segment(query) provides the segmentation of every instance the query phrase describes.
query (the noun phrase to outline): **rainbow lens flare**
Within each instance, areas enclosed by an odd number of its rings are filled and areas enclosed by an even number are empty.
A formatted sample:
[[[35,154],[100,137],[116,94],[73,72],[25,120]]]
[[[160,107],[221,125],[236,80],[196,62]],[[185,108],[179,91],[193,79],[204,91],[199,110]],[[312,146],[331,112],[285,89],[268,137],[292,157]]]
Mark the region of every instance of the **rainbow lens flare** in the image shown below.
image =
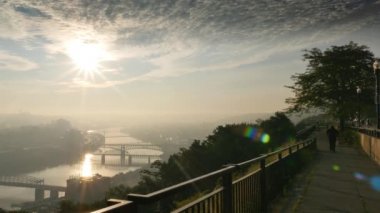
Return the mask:
[[[260,141],[265,144],[270,142],[270,138],[269,134],[265,133],[260,129],[255,128],[251,127],[247,127],[244,131],[244,136],[249,139],[254,140]]]
[[[370,184],[373,189],[377,191],[380,191],[380,176],[373,176],[375,177],[371,177],[370,180]]]

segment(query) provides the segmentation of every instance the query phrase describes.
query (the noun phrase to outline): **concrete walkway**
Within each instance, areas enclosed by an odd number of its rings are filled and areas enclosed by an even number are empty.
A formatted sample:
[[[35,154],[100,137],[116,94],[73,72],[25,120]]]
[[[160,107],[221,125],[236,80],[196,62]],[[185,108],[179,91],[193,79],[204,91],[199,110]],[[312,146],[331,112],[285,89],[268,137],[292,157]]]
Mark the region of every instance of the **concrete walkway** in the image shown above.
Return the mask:
[[[376,213],[380,212],[380,166],[376,164],[360,151],[360,150],[345,146],[337,145],[337,152],[333,153],[329,151],[327,137],[324,129],[316,134],[317,138],[317,144],[319,151],[318,159],[315,164],[305,176],[303,180],[303,184],[299,184],[296,191],[298,191],[296,199],[290,199],[294,201],[290,208],[288,207],[286,211],[279,212],[353,212],[357,213],[366,212]],[[376,186],[379,188],[375,191]]]

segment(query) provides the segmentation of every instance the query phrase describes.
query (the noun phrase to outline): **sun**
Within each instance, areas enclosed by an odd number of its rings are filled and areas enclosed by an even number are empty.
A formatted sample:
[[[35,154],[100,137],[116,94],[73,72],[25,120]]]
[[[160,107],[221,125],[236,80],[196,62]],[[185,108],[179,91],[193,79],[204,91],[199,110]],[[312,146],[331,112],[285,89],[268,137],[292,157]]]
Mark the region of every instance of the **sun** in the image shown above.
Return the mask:
[[[85,75],[86,78],[88,75],[92,75],[95,73],[99,72],[100,64],[103,61],[107,60],[108,54],[104,46],[97,42],[91,41],[87,41],[78,39],[71,41],[66,44],[66,52],[74,64],[79,73]]]

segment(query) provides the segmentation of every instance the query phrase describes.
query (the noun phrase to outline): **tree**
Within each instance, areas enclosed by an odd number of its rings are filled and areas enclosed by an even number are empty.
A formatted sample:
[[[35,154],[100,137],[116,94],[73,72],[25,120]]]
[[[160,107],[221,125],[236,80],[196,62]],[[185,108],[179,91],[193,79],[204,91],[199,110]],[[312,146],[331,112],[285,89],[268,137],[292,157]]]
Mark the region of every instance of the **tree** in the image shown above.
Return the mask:
[[[374,75],[372,69],[372,65],[374,56],[367,46],[361,46],[351,41],[349,44],[341,46],[333,46],[322,52],[319,48],[314,48],[310,50],[306,50],[303,56],[303,60],[308,62],[306,73],[296,74],[291,77],[295,82],[293,86],[286,86],[294,92],[295,96],[286,100],[290,106],[288,110],[291,112],[298,112],[307,111],[310,109],[320,109],[331,115],[335,118],[339,119],[340,127],[344,128],[345,121],[349,118],[354,117],[360,107],[363,109],[373,105],[374,89]],[[358,87],[362,90],[359,98],[356,91]]]
[[[276,112],[275,114],[268,119],[263,121],[260,123],[260,127],[264,129],[265,132],[269,134],[271,138],[271,142],[268,144],[271,149],[277,148],[293,139],[295,139],[296,135],[296,129],[294,125],[288,117],[282,112]]]
[[[167,162],[156,162],[152,164],[150,169],[141,171],[142,179],[140,183],[139,192],[147,193],[160,188],[167,187],[221,168],[223,165],[242,162],[253,158],[265,153],[270,149],[275,149],[287,142],[292,138],[295,138],[296,131],[293,123],[288,119],[284,113],[277,112],[268,119],[260,122],[260,124],[232,124],[223,126],[219,126],[204,141],[196,140],[191,144],[189,148],[183,148],[177,153],[170,156]],[[246,136],[247,129],[255,129],[257,137]],[[264,143],[260,140],[263,132],[270,136],[268,143]]]
[[[140,171],[141,176],[138,185],[132,188],[118,186],[110,190],[110,195],[122,198],[129,192],[146,194],[187,180],[220,169],[223,165],[242,162],[257,157],[262,154],[274,149],[294,138],[296,133],[294,124],[288,119],[284,113],[276,113],[268,119],[252,124],[231,124],[217,127],[205,140],[196,140],[187,148],[182,148],[176,153],[171,155],[166,162],[155,161],[149,168]],[[178,201],[182,201],[191,197],[195,194],[199,195],[213,189],[219,182],[218,178],[214,177],[204,181],[198,182],[190,187],[182,190],[176,195],[167,197],[159,202],[159,212],[169,212]],[[262,135],[269,135],[270,139],[264,141]],[[142,209],[141,212],[152,212],[152,209]],[[157,206],[149,206],[154,209]]]

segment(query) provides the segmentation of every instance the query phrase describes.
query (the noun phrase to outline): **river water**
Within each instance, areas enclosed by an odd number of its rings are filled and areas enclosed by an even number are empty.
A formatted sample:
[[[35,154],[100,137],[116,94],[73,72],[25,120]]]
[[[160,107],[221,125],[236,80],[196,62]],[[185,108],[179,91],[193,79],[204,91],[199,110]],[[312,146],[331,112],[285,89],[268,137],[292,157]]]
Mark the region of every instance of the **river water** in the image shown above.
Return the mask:
[[[44,179],[44,183],[50,185],[66,186],[66,180],[71,176],[80,176],[83,165],[81,161],[72,165],[62,165],[30,173],[24,174],[23,175],[36,177]],[[0,208],[11,209],[11,204],[15,204],[34,200],[34,189],[13,187],[0,186]],[[100,174],[103,176],[113,176],[121,172],[125,173],[140,168],[136,166],[123,166],[125,167],[118,166],[120,159],[118,156],[107,156],[106,161],[108,165],[100,165],[100,156],[92,156],[91,162],[92,174]],[[143,142],[141,141],[120,132],[120,128],[112,128],[106,130],[106,137],[111,136],[122,136],[124,137],[108,138],[106,139],[106,143],[128,144],[132,143],[134,144]],[[163,153],[159,151],[139,149],[137,150],[131,150],[128,152],[135,154],[141,153],[142,154],[147,153],[152,154]],[[133,163],[147,163],[147,159],[133,159]],[[152,158],[152,162],[157,159],[159,158]]]

